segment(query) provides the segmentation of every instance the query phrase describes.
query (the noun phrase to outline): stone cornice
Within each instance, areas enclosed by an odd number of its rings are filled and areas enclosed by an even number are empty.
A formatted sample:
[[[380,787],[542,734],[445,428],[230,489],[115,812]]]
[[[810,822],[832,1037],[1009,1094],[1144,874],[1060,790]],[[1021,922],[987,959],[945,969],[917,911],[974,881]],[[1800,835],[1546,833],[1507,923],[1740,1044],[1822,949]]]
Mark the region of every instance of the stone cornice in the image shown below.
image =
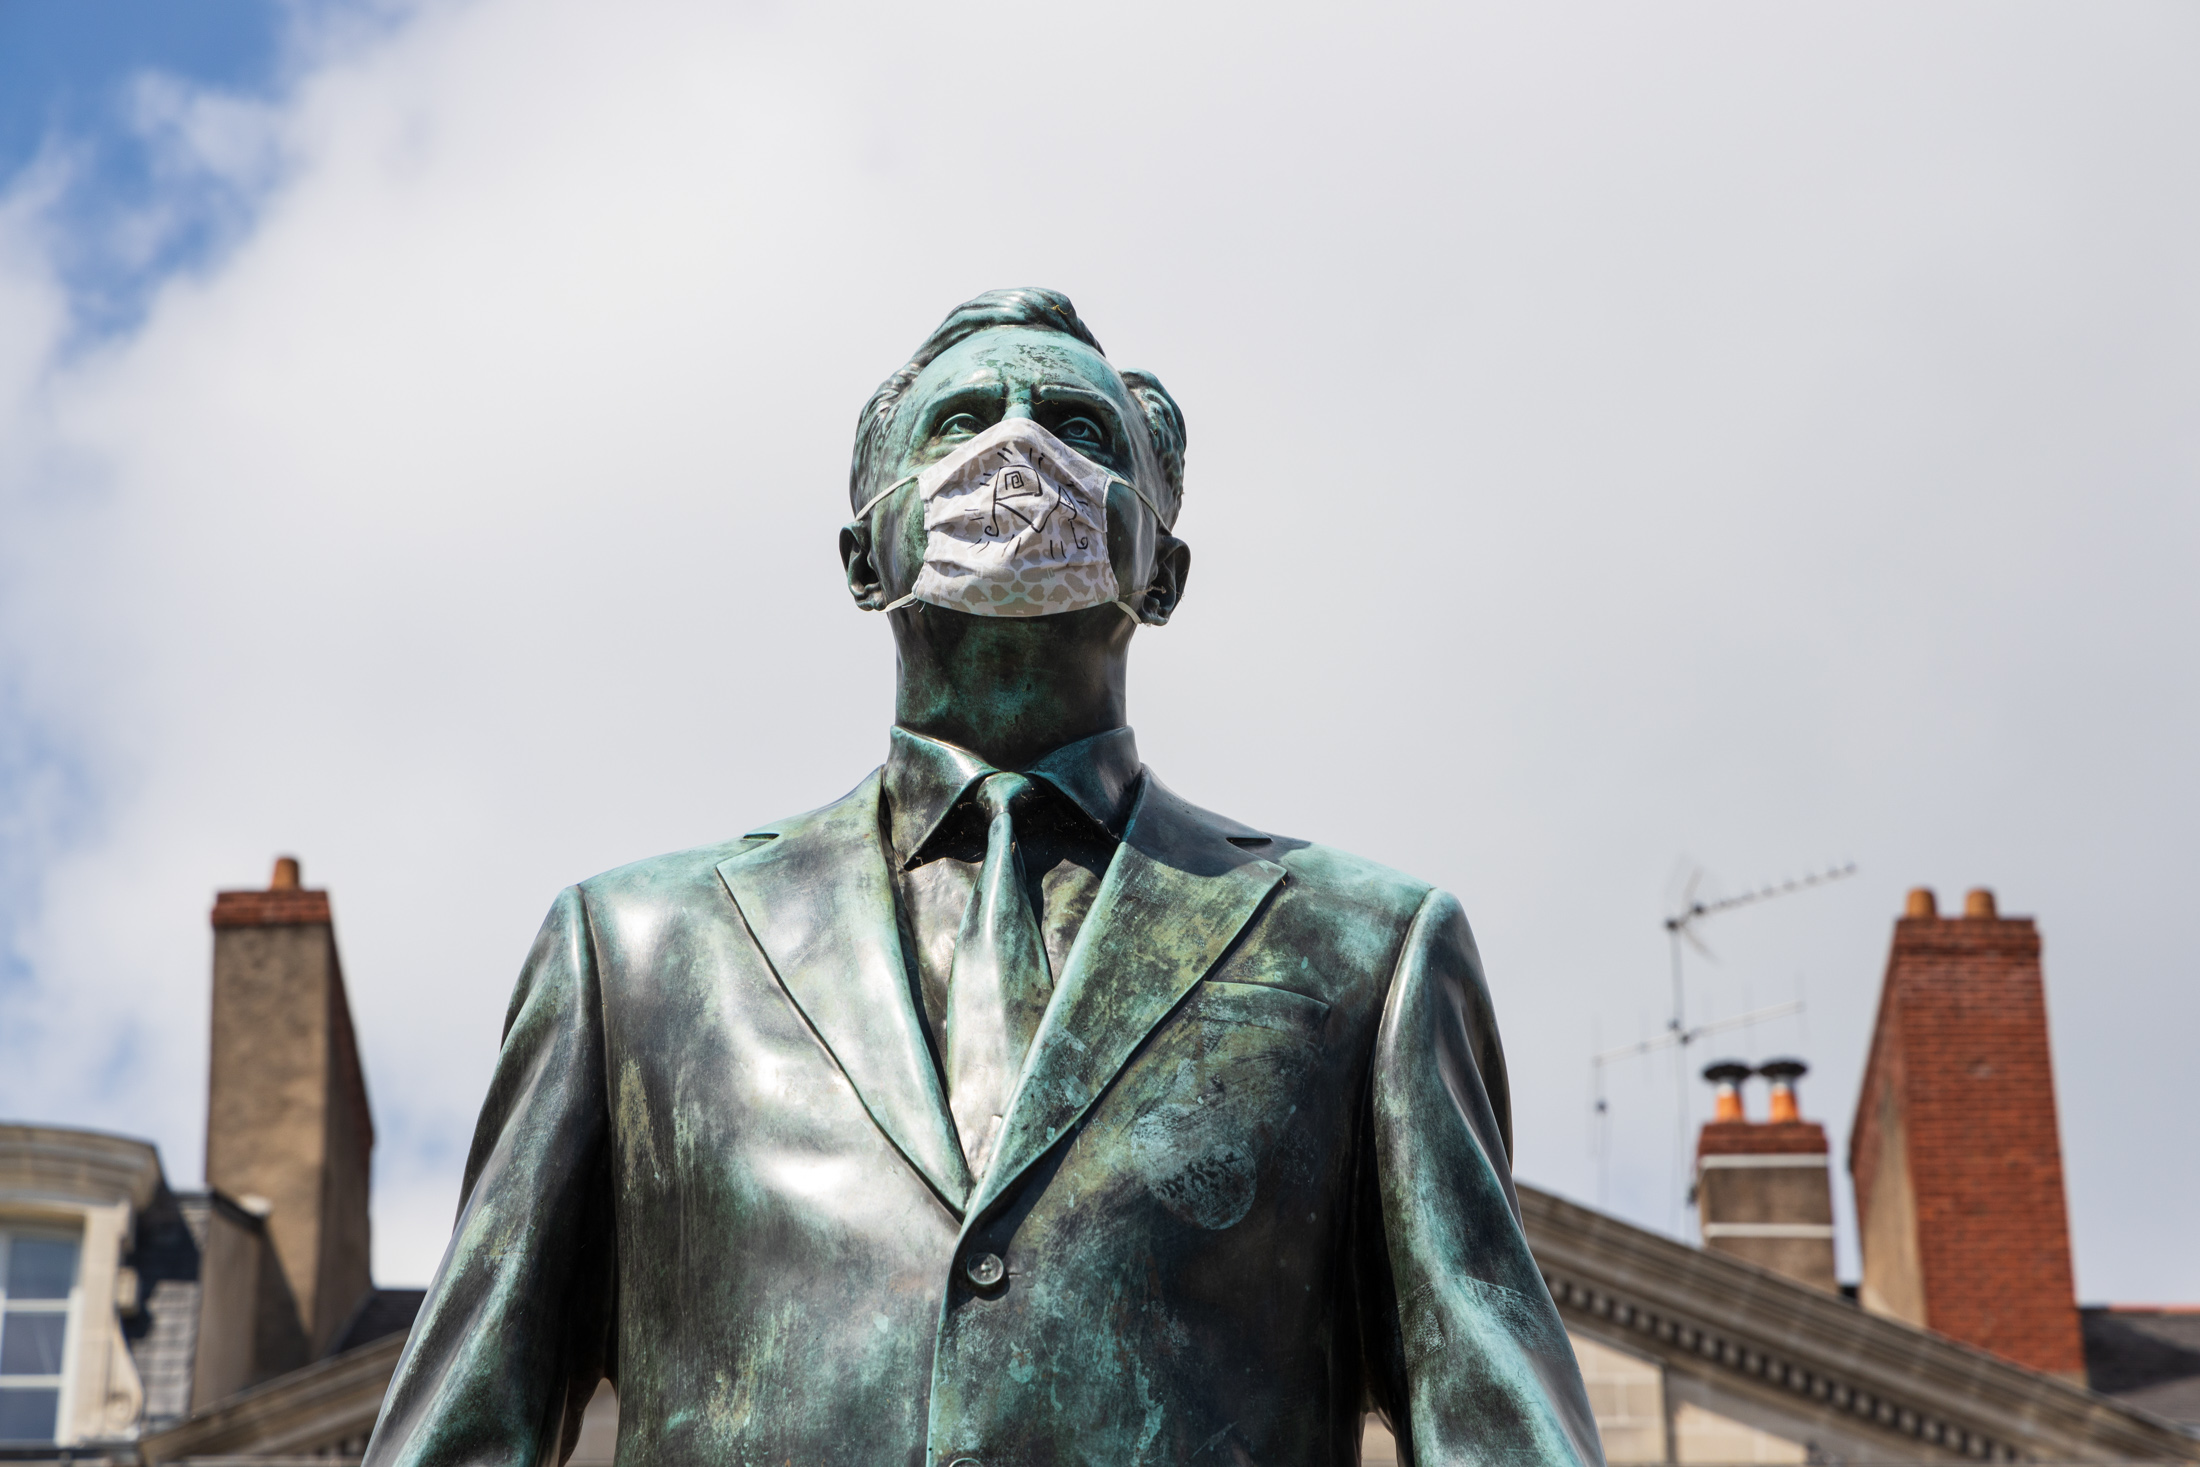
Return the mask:
[[[135,1212],[149,1204],[161,1184],[162,1174],[157,1150],[148,1142],[100,1132],[0,1122],[0,1200],[108,1206],[126,1202]]]
[[[1923,1452],[1994,1461],[2200,1461],[2200,1441],[2174,1425],[2080,1387],[1859,1308],[1750,1264],[1685,1245],[1524,1185],[1518,1191],[1530,1246],[1564,1317],[1682,1368],[1735,1382],[1751,1393],[1787,1396],[1803,1407],[1846,1417],[1873,1433],[1915,1441]]]

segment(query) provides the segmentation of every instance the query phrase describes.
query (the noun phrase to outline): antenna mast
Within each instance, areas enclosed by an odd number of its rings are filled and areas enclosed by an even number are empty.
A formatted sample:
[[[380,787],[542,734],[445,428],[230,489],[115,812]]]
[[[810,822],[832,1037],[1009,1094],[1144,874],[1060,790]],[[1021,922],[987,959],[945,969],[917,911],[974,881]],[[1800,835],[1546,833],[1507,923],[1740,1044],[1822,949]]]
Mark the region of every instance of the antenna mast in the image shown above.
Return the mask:
[[[1699,868],[1690,876],[1679,911],[1663,919],[1669,942],[1673,1010],[1663,1036],[1595,1055],[1593,1062],[1594,1113],[1601,1122],[1607,1111],[1602,1084],[1602,1068],[1608,1062],[1644,1054],[1670,1046],[1675,1054],[1676,1104],[1674,1226],[1678,1231],[1680,1201],[1687,1151],[1689,1072],[1687,1050],[1697,1039],[1733,1027],[1801,1011],[1800,1000],[1692,1029],[1687,1024],[1683,944],[1710,958],[1711,954],[1696,932],[1699,925],[1710,917],[1850,877],[1859,869],[1853,861],[1794,879],[1765,886],[1739,895],[1706,901],[1695,898],[1696,886],[1705,873]],[[1605,1147],[1599,1142],[1600,1200],[1603,1187],[1602,1169]]]

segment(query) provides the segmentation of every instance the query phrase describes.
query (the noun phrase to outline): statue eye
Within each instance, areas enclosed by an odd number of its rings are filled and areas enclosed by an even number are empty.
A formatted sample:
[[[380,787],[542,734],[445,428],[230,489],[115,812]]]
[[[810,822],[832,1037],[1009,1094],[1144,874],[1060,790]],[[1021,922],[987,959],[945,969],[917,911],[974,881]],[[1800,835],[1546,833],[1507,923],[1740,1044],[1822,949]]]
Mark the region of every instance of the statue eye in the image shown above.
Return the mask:
[[[974,415],[967,413],[956,413],[939,425],[934,436],[939,438],[972,436],[982,431],[982,426]]]
[[[1080,416],[1069,419],[1062,425],[1059,435],[1064,441],[1073,444],[1100,445],[1106,443],[1106,436],[1098,425],[1089,417]]]

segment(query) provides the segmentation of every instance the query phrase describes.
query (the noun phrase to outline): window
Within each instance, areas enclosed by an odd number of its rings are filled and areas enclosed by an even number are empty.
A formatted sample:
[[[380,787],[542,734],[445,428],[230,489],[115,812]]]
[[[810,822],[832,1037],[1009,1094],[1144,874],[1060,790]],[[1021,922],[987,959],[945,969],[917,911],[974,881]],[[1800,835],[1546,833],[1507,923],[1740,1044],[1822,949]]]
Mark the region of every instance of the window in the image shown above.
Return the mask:
[[[70,1305],[77,1283],[79,1244],[74,1238],[25,1232],[0,1232],[0,1442],[54,1442],[64,1379]]]

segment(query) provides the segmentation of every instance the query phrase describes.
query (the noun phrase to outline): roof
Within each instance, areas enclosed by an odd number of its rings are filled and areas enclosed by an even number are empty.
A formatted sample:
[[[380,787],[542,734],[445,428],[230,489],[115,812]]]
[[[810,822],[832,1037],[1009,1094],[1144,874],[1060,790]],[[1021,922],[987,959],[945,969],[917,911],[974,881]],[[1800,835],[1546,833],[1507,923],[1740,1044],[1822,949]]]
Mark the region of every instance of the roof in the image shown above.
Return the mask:
[[[1795,1411],[1831,1415],[1898,1454],[1920,1459],[1957,1455],[1999,1461],[2200,1461],[2200,1437],[2147,1410],[1855,1306],[1845,1300],[1728,1256],[1693,1247],[1524,1185],[1518,1191],[1529,1243],[1565,1322],[1751,1397]]]
[[[125,1320],[124,1336],[144,1389],[143,1426],[154,1431],[182,1419],[189,1412],[200,1320],[202,1252],[214,1199],[204,1192],[177,1194],[163,1190],[141,1216],[130,1261],[138,1276],[142,1304],[138,1314]],[[249,1226],[259,1228],[260,1219],[247,1216]]]
[[[388,1289],[376,1288],[367,1295],[341,1330],[326,1354],[339,1354],[394,1334],[402,1336],[408,1333],[425,1297],[425,1289]]]
[[[406,1340],[404,1334],[394,1334],[299,1369],[232,1396],[165,1431],[146,1435],[138,1444],[141,1461],[150,1464],[209,1457],[331,1456],[357,1458],[363,1450]]]
[[[2110,1305],[2086,1307],[2080,1311],[2088,1376],[2094,1388],[2192,1429],[2200,1429],[2200,1307]]]

